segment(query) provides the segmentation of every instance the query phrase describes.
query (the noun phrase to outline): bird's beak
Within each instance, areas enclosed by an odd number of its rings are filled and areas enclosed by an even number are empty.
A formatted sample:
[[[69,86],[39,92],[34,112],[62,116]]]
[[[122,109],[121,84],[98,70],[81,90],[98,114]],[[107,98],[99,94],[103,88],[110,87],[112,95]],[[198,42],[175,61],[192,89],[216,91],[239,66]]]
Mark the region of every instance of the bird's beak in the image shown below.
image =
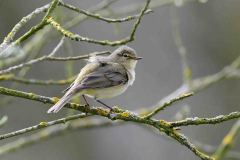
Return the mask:
[[[141,57],[131,57],[135,60],[141,60],[143,58]]]

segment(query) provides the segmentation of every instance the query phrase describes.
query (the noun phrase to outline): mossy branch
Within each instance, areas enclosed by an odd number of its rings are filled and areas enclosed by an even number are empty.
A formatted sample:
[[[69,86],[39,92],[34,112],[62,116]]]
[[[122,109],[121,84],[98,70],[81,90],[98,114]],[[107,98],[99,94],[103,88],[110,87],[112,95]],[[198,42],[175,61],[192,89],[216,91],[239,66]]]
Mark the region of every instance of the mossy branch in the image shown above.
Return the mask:
[[[174,122],[170,122],[170,125],[173,127],[177,127],[193,125],[211,124],[215,124],[220,123],[226,121],[232,120],[233,119],[240,118],[240,112],[236,111],[238,112],[233,112],[226,115],[219,115],[215,117],[211,118],[201,118],[197,117],[193,118],[189,118],[182,120]]]
[[[171,126],[168,122],[163,120],[149,119],[143,118],[135,113],[125,110],[123,110],[117,107],[114,107],[114,111],[110,111],[106,109],[98,107],[91,107],[83,105],[81,105],[73,103],[69,103],[65,105],[65,107],[81,111],[82,112],[89,113],[91,114],[100,116],[105,117],[112,120],[120,120],[132,122],[149,125],[153,127],[158,129],[161,132],[163,132],[191,150],[191,151],[199,157],[204,160],[212,160],[212,158],[199,151],[193,144],[191,144],[187,138],[178,132],[173,128]],[[43,96],[31,93],[23,92],[6,88],[2,87],[0,87],[0,94],[8,95],[23,98],[37,101],[45,103],[53,104],[57,102],[58,98],[54,97],[50,98],[50,97]]]
[[[14,149],[35,143],[41,140],[65,133],[65,131],[91,127],[111,126],[117,122],[122,122],[127,121],[150,126],[159,130],[174,139],[188,148],[200,158],[206,160],[222,157],[229,149],[239,131],[239,125],[236,124],[223,141],[215,155],[211,157],[198,150],[184,135],[179,133],[176,127],[195,125],[214,124],[219,123],[240,117],[240,112],[233,112],[227,115],[222,115],[211,118],[188,118],[184,120],[172,122],[168,122],[164,120],[158,120],[151,117],[156,114],[173,103],[192,95],[177,96],[192,91],[197,92],[223,79],[240,77],[239,76],[240,57],[238,57],[232,64],[226,67],[219,72],[215,74],[201,78],[192,80],[190,76],[185,73],[187,64],[183,64],[184,82],[185,82],[180,88],[164,99],[156,106],[150,109],[145,110],[146,114],[132,112],[115,107],[112,112],[103,108],[85,106],[73,103],[68,103],[65,107],[73,109],[117,121],[98,121],[80,126],[76,126],[76,124],[70,123],[60,126],[53,126],[46,130],[29,137],[23,138],[23,140],[0,147],[0,154],[6,153]],[[124,44],[133,41],[137,29],[144,14],[149,13],[148,7],[151,0],[147,1],[139,14],[123,18],[114,19],[110,18],[105,18],[106,14],[97,14],[84,10],[79,9],[74,6],[69,5],[57,0],[53,0],[51,4],[46,5],[37,9],[27,16],[22,19],[12,30],[7,36],[0,47],[8,45],[23,25],[40,13],[45,12],[46,13],[41,22],[37,25],[33,27],[26,33],[8,46],[19,44],[26,40],[47,25],[50,24],[65,36],[73,39],[101,45],[108,45],[112,46]],[[129,37],[116,41],[90,39],[68,31],[68,28],[74,25],[78,22],[73,20],[70,24],[61,26],[58,22],[51,17],[51,14],[58,5],[60,5],[77,12],[109,23],[119,23],[137,19],[133,27]],[[89,58],[89,55],[70,57],[54,57],[54,55],[62,44],[60,44],[49,55],[38,58],[0,71],[0,80],[9,80],[29,84],[63,84],[70,83],[73,79],[43,81],[39,80],[16,77],[12,74],[5,74],[24,67],[33,65],[33,64],[47,60],[50,61],[65,61]],[[84,113],[48,122],[43,122],[27,128],[0,136],[3,139],[15,136],[46,127],[85,117]],[[48,97],[30,93],[0,87],[0,94],[9,95],[15,97],[19,97],[45,103],[53,104],[57,102],[59,98],[53,97]],[[182,63],[186,63],[186,50],[181,49],[183,48],[179,31],[175,30],[175,42],[183,59]],[[152,1],[151,5],[159,6],[172,3],[175,1],[159,1]],[[105,8],[115,1],[106,1],[98,8]],[[133,7],[127,5],[127,11],[132,11],[143,5],[136,5]],[[191,85],[186,85],[186,82],[191,80]],[[105,53],[97,53],[100,55]],[[53,131],[49,129],[53,127]]]
[[[22,36],[16,40],[13,44],[15,45],[15,44],[19,45],[19,44],[27,39],[38,31],[42,29],[43,27],[47,25],[47,19],[51,14],[55,8],[56,8],[58,4],[58,0],[53,0],[49,6],[48,10],[47,10],[45,15],[44,16],[44,17],[40,23],[33,27],[27,32]]]
[[[100,121],[97,119],[89,119],[85,120],[79,119],[80,120],[76,120],[69,123],[66,123],[62,125],[57,125],[44,129],[37,133],[35,133],[29,136],[22,137],[14,141],[1,146],[0,149],[0,156],[26,147],[34,144],[48,140],[54,138],[54,137],[69,133],[70,132],[77,131],[85,129],[90,129],[94,128],[103,127],[113,126],[117,125],[117,123],[113,123],[110,121]]]
[[[65,2],[60,1],[59,4],[59,5],[71,10],[72,10],[78,13],[83,14],[90,17],[100,20],[104,21],[108,23],[119,23],[126,22],[132,20],[133,20],[140,17],[141,15],[142,14],[132,15],[134,16],[129,16],[122,18],[117,18],[119,19],[115,18],[110,18],[104,17],[98,14],[94,13],[92,13],[86,10],[80,9],[72,5],[64,3]],[[144,14],[148,14],[152,12],[153,11],[149,9],[145,11]]]
[[[0,135],[0,140],[16,136],[29,132],[44,128],[55,125],[63,123],[61,124],[63,124],[69,121],[77,119],[84,118],[90,115],[87,115],[83,113],[81,114],[74,115],[72,116],[68,116],[68,117],[55,120],[48,122],[45,121],[41,122],[38,124],[30,127],[24,128],[23,129],[12,132],[6,134]]]
[[[34,59],[33,59],[29,61],[18,65],[12,66],[6,69],[0,70],[0,75],[12,72],[16,70],[18,70],[24,67],[27,67],[40,62],[47,61],[65,61],[76,60],[87,59],[91,56],[96,55],[102,55],[109,54],[109,51],[95,52],[84,55],[72,57],[54,57],[54,55],[59,49],[62,45],[63,44],[61,40],[59,44],[59,45],[56,46],[50,54]]]
[[[240,120],[238,120],[232,127],[228,134],[223,138],[222,142],[218,148],[217,149],[213,156],[215,159],[216,160],[223,160],[228,152],[229,152],[232,147],[236,141],[236,139],[239,135],[240,131]]]
[[[141,21],[144,14],[147,10],[150,2],[152,0],[147,0],[146,4],[145,5],[141,11],[133,27],[132,32],[131,32],[129,37],[124,38],[120,40],[114,41],[105,40],[101,40],[91,39],[87,37],[84,37],[75,33],[73,33],[70,31],[66,29],[62,26],[56,21],[51,17],[47,18],[47,23],[50,24],[58,31],[64,36],[69,38],[72,40],[78,41],[82,41],[95,44],[106,45],[112,46],[121,45],[128,43],[134,40],[135,38],[135,34],[138,27]]]
[[[182,94],[181,95],[174,98],[169,101],[164,103],[164,104],[157,107],[150,113],[143,117],[147,119],[152,117],[158,113],[159,112],[163,110],[167,107],[178,101],[182,100],[193,95],[193,92],[188,93]]]

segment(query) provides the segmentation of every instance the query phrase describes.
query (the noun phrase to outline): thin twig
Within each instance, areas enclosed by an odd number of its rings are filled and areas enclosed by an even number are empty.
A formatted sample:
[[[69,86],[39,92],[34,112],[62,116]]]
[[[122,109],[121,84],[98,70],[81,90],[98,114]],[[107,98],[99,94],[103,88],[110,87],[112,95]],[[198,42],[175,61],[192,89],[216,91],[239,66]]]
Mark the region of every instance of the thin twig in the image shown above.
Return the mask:
[[[179,133],[167,122],[163,120],[157,121],[159,120],[151,119],[145,119],[139,116],[132,112],[126,110],[122,110],[118,108],[114,108],[114,110],[110,111],[104,108],[94,107],[85,106],[73,103],[66,103],[65,107],[81,111],[81,112],[88,113],[95,115],[97,115],[108,118],[112,120],[120,120],[132,122],[149,125],[156,128],[161,132],[163,132],[177,141],[191,150],[195,155],[199,157],[203,160],[212,160],[212,158],[199,151],[185,136]],[[18,97],[32,100],[41,102],[46,103],[55,104],[58,100],[59,99],[54,97],[52,98],[48,97],[39,95],[32,93],[23,92],[15,90],[2,87],[0,87],[0,94],[1,94]]]
[[[233,146],[233,144],[237,141],[236,139],[238,136],[240,132],[240,120],[238,120],[232,127],[228,134],[225,136],[222,142],[218,148],[217,149],[213,156],[215,159],[216,160],[223,160],[229,151]]]
[[[53,61],[69,61],[76,60],[87,59],[94,55],[108,55],[111,53],[108,51],[104,51],[100,52],[95,52],[83,55],[70,57],[50,57],[46,60]]]
[[[26,16],[21,19],[12,29],[4,39],[3,43],[0,45],[0,49],[4,46],[9,44],[13,39],[16,34],[26,23],[32,19],[37,15],[44,12],[49,8],[50,4],[46,4],[48,5],[45,5],[36,9],[32,12]]]
[[[36,33],[36,32],[40,30],[45,26],[47,25],[47,19],[51,14],[55,8],[56,8],[58,4],[58,0],[53,0],[50,5],[44,17],[40,23],[33,27],[27,32],[22,36],[17,39],[13,44],[16,45],[14,44],[19,44],[27,39],[32,35]]]
[[[68,84],[73,82],[73,81],[76,77],[77,76],[73,76],[69,78],[60,80],[45,80],[33,79],[29,79],[18,77],[17,77],[13,74],[5,74],[7,75],[3,74],[5,75],[0,75],[0,81],[10,81],[26,84],[43,85],[63,85]]]
[[[187,52],[186,48],[183,44],[181,36],[179,29],[179,22],[178,17],[177,10],[176,6],[171,6],[171,16],[172,32],[174,41],[176,46],[178,50],[179,55],[181,56],[182,71],[183,77],[183,82],[188,85],[191,85],[191,81],[192,77],[191,72],[192,72],[190,67],[189,66],[187,62]]]
[[[212,154],[216,151],[218,147],[217,146],[213,146],[208,144],[204,144],[200,142],[195,140],[194,143],[199,149],[207,153]],[[240,158],[240,153],[239,151],[235,151],[229,150],[228,151],[225,157],[225,158],[231,160],[239,160]]]
[[[65,37],[62,37],[60,41],[49,55],[47,56],[52,57],[58,52],[58,51],[62,46],[64,43]]]
[[[143,16],[147,9],[151,0],[147,0],[147,1],[144,7],[140,13],[138,18],[135,23],[129,37],[124,38],[120,40],[115,41],[103,40],[89,39],[91,38],[81,36],[77,34],[70,32],[72,31],[67,30],[61,26],[58,22],[53,19],[53,17],[49,17],[46,22],[50,24],[58,31],[63,35],[73,40],[78,41],[84,41],[90,43],[104,45],[108,45],[112,46],[121,45],[128,43],[134,40],[135,38],[134,36]]]
[[[16,136],[26,133],[40,129],[55,125],[68,122],[69,121],[78,119],[88,117],[86,116],[90,116],[85,114],[86,113],[82,113],[80,114],[74,115],[59,119],[48,122],[40,122],[39,124],[29,127],[25,128],[15,131],[5,134],[0,135],[0,140],[13,137]]]
[[[233,69],[238,69],[240,66],[240,56],[238,56],[233,62],[218,72],[204,77],[193,79],[191,82],[191,86],[187,85],[188,84],[183,84],[177,89],[168,95],[163,98],[155,105],[151,108],[156,108],[156,106],[160,106],[181,94],[187,93],[188,92],[192,92],[197,93],[202,90],[225,79],[239,78],[238,76],[234,76],[234,75],[232,72],[235,70]]]
[[[120,23],[125,22],[136,19],[137,18],[142,15],[139,14],[135,15],[117,19],[118,18],[110,18],[104,17],[98,14],[92,13],[88,11],[81,9],[78,8],[72,5],[64,3],[65,2],[60,2],[59,4],[64,7],[74,11],[78,13],[80,13],[90,17],[104,21],[110,23]],[[144,12],[144,14],[148,14],[152,12],[153,11],[149,9]]]
[[[110,121],[99,121],[99,119],[94,119],[84,120],[84,121],[80,119],[81,120],[76,120],[72,122],[62,125],[58,125],[47,128],[37,133],[34,133],[33,135],[22,137],[14,141],[7,144],[1,146],[0,149],[0,156],[15,151],[19,149],[22,149],[28,146],[41,142],[54,138],[54,137],[69,133],[69,132],[78,131],[82,129],[90,129],[94,128],[103,127],[114,126],[118,124],[119,123],[113,123]]]
[[[233,112],[231,113],[230,113],[226,115],[219,115],[215,117],[211,118],[201,118],[197,117],[191,118],[187,118],[183,120],[172,122],[170,122],[171,127],[176,127],[185,126],[194,125],[211,124],[215,124],[220,123],[226,121],[232,120],[233,119],[240,118],[240,112]]]
[[[189,93],[181,94],[181,95],[174,98],[169,101],[164,103],[164,104],[157,107],[150,113],[143,117],[144,118],[148,119],[149,118],[153,117],[155,115],[159,112],[163,110],[167,107],[173,104],[174,103],[184,99],[193,95],[193,92],[191,92]]]
[[[100,55],[109,54],[109,51],[104,51],[100,52],[95,52],[84,55],[72,57],[55,57],[49,56],[54,52],[52,52],[48,55],[37,58],[21,64],[7,68],[7,69],[0,70],[0,75],[3,74],[9,73],[14,71],[17,70],[18,70],[24,67],[30,66],[37,63],[48,60],[49,61],[65,61],[74,60],[87,59],[93,55]],[[55,50],[56,49],[52,50],[55,51]]]
[[[63,37],[58,44],[49,55],[40,57],[40,58],[33,59],[27,62],[14,66],[12,66],[6,69],[0,70],[0,75],[3,74],[7,73],[20,69],[24,67],[34,65],[32,64],[38,63],[42,61],[46,60],[50,57],[55,55],[56,53],[60,48],[63,45],[64,39]]]

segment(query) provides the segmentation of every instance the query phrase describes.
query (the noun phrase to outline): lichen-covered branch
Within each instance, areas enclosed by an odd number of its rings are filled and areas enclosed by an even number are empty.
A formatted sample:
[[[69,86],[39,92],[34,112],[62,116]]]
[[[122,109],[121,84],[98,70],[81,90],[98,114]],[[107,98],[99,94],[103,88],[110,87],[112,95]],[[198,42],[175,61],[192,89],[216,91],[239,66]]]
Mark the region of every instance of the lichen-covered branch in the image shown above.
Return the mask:
[[[112,46],[121,45],[128,43],[134,40],[136,31],[139,25],[144,14],[147,10],[150,2],[152,0],[147,0],[147,2],[140,13],[136,22],[133,27],[132,32],[131,32],[129,37],[124,38],[120,40],[115,41],[103,40],[89,39],[91,38],[81,36],[66,29],[62,26],[56,21],[51,17],[47,18],[47,23],[50,24],[58,31],[63,35],[73,40],[78,41],[82,41],[90,43],[98,44],[103,45],[108,45]]]
[[[48,17],[50,16],[53,11],[57,6],[58,4],[58,0],[53,0],[50,5],[44,17],[40,23],[33,27],[27,32],[22,36],[17,39],[13,44],[16,45],[14,44],[19,44],[30,37],[31,36],[35,33],[40,30],[45,26],[47,25],[47,21],[46,23]]]
[[[207,76],[198,78],[191,80],[191,85],[183,84],[177,89],[171,93],[167,96],[163,98],[155,105],[152,107],[154,108],[157,106],[162,105],[166,102],[175,97],[184,93],[191,92],[197,93],[208,87],[221,81],[222,80],[226,79],[239,78],[239,76],[233,73],[237,69],[240,67],[240,56],[239,56],[230,64],[218,72]]]
[[[161,120],[149,119],[143,118],[132,112],[125,110],[123,110],[117,107],[114,107],[114,111],[110,111],[103,108],[97,107],[91,107],[77,104],[73,103],[69,103],[65,105],[65,107],[81,111],[83,112],[101,116],[113,120],[120,120],[132,122],[149,125],[156,128],[160,131],[163,132],[191,150],[191,151],[199,157],[204,160],[212,160],[212,158],[199,151],[194,145],[190,143],[188,139],[186,137],[179,133],[173,128],[171,126],[167,121]],[[52,98],[31,93],[23,92],[2,87],[0,87],[0,94],[2,94],[23,98],[38,101],[40,102],[53,104],[57,102],[58,98],[54,97]]]
[[[232,112],[232,113],[225,115],[219,115],[215,117],[211,118],[197,118],[199,117],[191,118],[186,118],[186,119],[174,122],[170,122],[170,125],[173,127],[187,126],[191,125],[195,125],[210,124],[215,124],[220,123],[226,121],[232,120],[233,119],[240,118],[240,112]]]
[[[34,79],[30,79],[18,77],[15,76],[17,75],[11,74],[3,74],[5,75],[0,75],[0,81],[9,81],[21,83],[26,84],[43,85],[64,85],[72,83],[76,77],[77,76],[73,76],[71,77],[66,79],[56,80],[44,80]]]
[[[74,11],[78,13],[83,14],[90,17],[104,21],[110,23],[120,23],[125,22],[136,19],[137,18],[141,16],[141,14],[130,16],[129,16],[122,18],[116,19],[115,17],[114,19],[112,18],[102,17],[101,15],[93,13],[90,12],[82,9],[80,9],[72,5],[61,2],[59,4],[64,7]],[[144,14],[148,14],[152,12],[153,11],[149,9],[144,12]]]
[[[22,18],[13,28],[4,39],[3,43],[0,46],[0,51],[2,51],[3,47],[8,45],[12,40],[13,42],[13,39],[16,34],[28,21],[32,19],[37,15],[43,12],[47,11],[47,9],[48,9],[50,5],[48,4],[46,5],[45,5],[41,7],[36,9],[28,15]]]
[[[50,126],[59,124],[68,122],[69,121],[77,119],[84,118],[90,115],[87,115],[83,113],[81,114],[74,115],[72,116],[68,116],[68,117],[55,120],[49,122],[45,122],[45,121],[39,123],[39,124],[29,127],[25,128],[12,132],[6,134],[0,135],[0,140],[16,136],[26,133],[40,129],[45,128]]]
[[[202,151],[207,152],[205,153],[212,154],[216,152],[216,151],[221,145],[219,147],[217,146],[206,144],[199,141],[194,140],[194,144]],[[229,149],[228,147],[228,151],[223,154],[225,154],[225,158],[231,160],[239,160],[240,156],[240,155],[239,151],[235,150],[229,150]]]
[[[50,57],[54,56],[56,53],[60,48],[63,44],[64,42],[64,37],[63,37],[58,44],[49,55],[40,57],[35,59],[33,59],[27,62],[14,66],[12,66],[6,69],[0,70],[0,75],[3,74],[11,72],[15,70],[17,70],[27,66],[30,66],[36,63],[38,63],[42,61],[46,60]]]
[[[191,93],[186,93],[176,97],[167,102],[164,103],[164,104],[157,107],[150,113],[143,117],[146,118],[147,118],[147,119],[152,117],[158,113],[159,112],[163,110],[167,107],[171,105],[176,102],[188,97],[192,96],[193,94],[193,92],[189,92]]]
[[[5,58],[0,60],[0,68],[2,68],[6,66],[8,66],[24,59],[32,49],[33,47],[36,48],[41,48],[46,42],[47,37],[49,37],[51,29],[50,27],[46,27],[34,34],[33,35],[33,39],[23,47],[23,48],[21,52],[21,46],[17,45],[14,43],[9,44],[3,43],[0,46],[1,57],[3,57],[3,54],[6,53],[8,54],[9,52],[11,53],[12,48],[15,49],[15,48],[18,49],[18,54],[14,55],[15,56]],[[118,0],[105,0],[101,2],[95,7],[89,10],[93,13],[106,9],[108,6],[117,1]],[[51,4],[47,4],[46,6],[40,7],[42,12],[46,12],[50,5]],[[82,15],[77,17],[85,17],[83,18],[78,19],[78,23],[82,22],[82,21],[87,19],[89,17],[86,17]],[[34,16],[32,16],[37,9],[36,10],[29,14],[29,18],[34,18]],[[13,37],[15,36],[10,33],[8,34],[12,35],[11,39],[15,38]],[[20,28],[23,26],[22,24]],[[20,24],[19,22],[17,25]],[[41,13],[40,10],[39,13]]]
[[[28,146],[41,142],[54,138],[54,137],[69,133],[69,132],[78,131],[82,129],[90,129],[94,128],[103,127],[114,126],[118,124],[119,123],[113,123],[110,121],[100,121],[97,119],[91,119],[85,120],[79,119],[81,120],[76,120],[69,123],[66,123],[62,125],[58,125],[47,128],[37,133],[34,133],[33,135],[22,137],[10,143],[0,146],[0,156],[15,151],[19,149],[22,149]]]
[[[55,49],[48,55],[43,56],[35,59],[33,59],[29,61],[18,65],[12,66],[6,69],[0,70],[0,75],[12,72],[16,70],[18,70],[24,67],[30,66],[37,63],[44,61],[64,61],[75,60],[86,59],[93,55],[100,55],[109,54],[109,51],[96,52],[87,54],[85,55],[78,56],[72,57],[55,57],[53,56],[54,54],[59,48],[57,50]]]
[[[218,148],[217,149],[213,156],[215,159],[216,160],[223,160],[228,152],[232,147],[235,142],[236,142],[236,138],[239,136],[240,130],[240,120],[238,120],[232,127],[228,134],[224,137],[222,142]]]
[[[222,142],[215,154],[211,157],[201,151],[189,141],[190,140],[178,131],[179,127],[186,126],[195,125],[214,124],[235,119],[240,117],[240,112],[233,112],[226,115],[222,115],[211,118],[191,118],[170,122],[153,118],[157,113],[176,102],[192,95],[192,92],[196,93],[211,85],[216,83],[223,79],[239,78],[240,56],[231,64],[225,67],[220,71],[214,74],[204,77],[191,80],[191,71],[187,63],[186,53],[186,49],[183,44],[179,30],[177,18],[173,17],[172,21],[173,27],[173,34],[176,45],[182,59],[183,73],[183,77],[184,81],[182,86],[168,96],[164,98],[154,107],[146,109],[143,112],[139,110],[135,112],[120,109],[119,107],[114,107],[113,111],[98,107],[91,107],[74,103],[69,103],[64,107],[87,113],[90,115],[98,115],[99,119],[92,121],[84,120],[80,122],[76,119],[87,117],[85,114],[79,114],[47,122],[40,122],[39,124],[12,132],[0,135],[0,140],[12,137],[41,129],[47,127],[47,128],[37,133],[0,147],[0,155],[8,153],[16,149],[22,148],[27,146],[53,137],[70,131],[88,128],[110,126],[117,124],[126,124],[124,121],[133,122],[139,125],[148,126],[158,131],[163,133],[185,146],[201,159],[206,160],[220,160],[229,150],[240,129],[239,122],[235,124],[232,129]],[[18,23],[16,24],[0,46],[0,55],[2,50],[1,48],[7,49],[12,46],[17,46],[30,37],[48,28],[51,28],[56,30],[66,37],[79,41],[103,45],[108,45],[112,46],[125,44],[134,40],[136,32],[144,15],[152,11],[147,8],[161,6],[167,4],[171,4],[177,2],[174,0],[147,0],[146,3],[139,3],[114,10],[114,15],[120,16],[133,11],[140,11],[139,14],[122,18],[108,18],[110,14],[106,8],[111,4],[117,0],[102,1],[99,6],[86,10],[80,9],[72,5],[66,4],[59,0],[53,0],[51,3],[37,9],[25,17]],[[99,40],[83,37],[70,31],[69,28],[86,19],[90,17],[110,23],[121,23],[136,19],[136,20],[128,37],[116,41],[104,40]],[[84,59],[89,58],[90,54],[80,56],[56,57],[55,55],[64,42],[64,37],[50,54],[38,58],[29,56],[27,62],[12,66],[6,69],[0,70],[0,81],[10,81],[28,84],[35,84],[44,85],[57,84],[59,85],[73,82],[75,76],[61,80],[46,80],[28,79],[8,73],[31,66],[42,61],[67,61]],[[0,94],[32,100],[50,104],[56,103],[59,99],[55,97],[48,97],[32,93],[24,92],[3,87],[0,87]],[[79,13],[79,17],[74,18],[67,22],[62,22],[52,14],[57,6],[61,6]],[[12,42],[17,32],[31,19],[42,12],[47,12],[39,23],[33,27],[23,35],[13,42]],[[7,62],[0,63],[0,67],[7,65],[12,64],[21,60],[16,58],[16,60]],[[97,52],[96,55],[108,54],[108,52]],[[0,125],[5,123],[4,118],[1,118]],[[192,0],[184,0],[180,2],[186,2]]]

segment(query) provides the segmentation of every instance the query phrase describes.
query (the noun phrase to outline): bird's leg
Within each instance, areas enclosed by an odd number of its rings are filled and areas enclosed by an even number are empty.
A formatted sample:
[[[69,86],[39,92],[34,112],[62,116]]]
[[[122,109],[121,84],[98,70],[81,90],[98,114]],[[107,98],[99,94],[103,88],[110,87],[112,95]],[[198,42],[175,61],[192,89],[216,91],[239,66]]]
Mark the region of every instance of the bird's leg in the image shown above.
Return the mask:
[[[86,106],[90,106],[86,99],[85,95],[83,94],[82,96],[85,102]]]
[[[84,94],[82,96],[85,102],[86,106],[90,107],[88,106],[90,106],[89,103],[88,103],[86,98]],[[87,111],[86,113],[85,111],[86,117],[88,115]]]
[[[96,101],[101,104],[110,109],[111,112],[112,110],[114,109],[101,101],[95,98]]]

